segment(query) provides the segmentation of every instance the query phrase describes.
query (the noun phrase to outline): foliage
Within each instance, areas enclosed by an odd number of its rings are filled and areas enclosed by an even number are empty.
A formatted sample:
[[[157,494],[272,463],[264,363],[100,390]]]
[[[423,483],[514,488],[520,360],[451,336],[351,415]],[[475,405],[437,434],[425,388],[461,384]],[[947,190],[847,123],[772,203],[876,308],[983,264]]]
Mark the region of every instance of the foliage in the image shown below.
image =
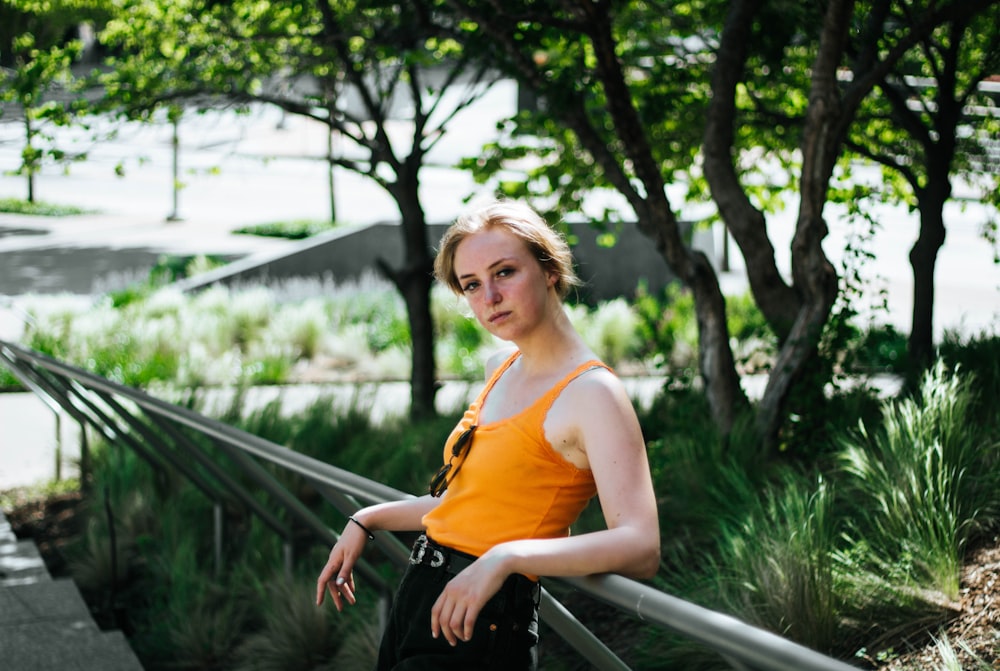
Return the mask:
[[[788,637],[814,649],[831,650],[835,647],[839,621],[830,553],[835,546],[837,527],[833,520],[832,495],[822,480],[814,484],[792,472],[786,472],[763,497],[722,534],[720,542],[724,548],[721,555],[732,577],[721,589],[724,601],[734,604],[725,610],[743,615],[745,620]]]
[[[407,374],[406,353],[410,345],[408,324],[401,297],[383,282],[372,279],[335,286],[322,282],[297,284],[294,296],[284,297],[282,289],[251,285],[229,289],[218,286],[188,296],[167,283],[218,265],[225,260],[202,257],[162,257],[147,279],[95,302],[34,295],[21,300],[30,317],[21,340],[26,346],[140,388],[155,382],[185,386],[230,384],[248,381],[258,384],[292,381],[302,366],[327,365],[355,378],[398,379]],[[621,300],[604,302],[594,307],[572,306],[566,308],[587,342],[611,364],[634,370],[652,370],[687,378],[695,348],[691,296],[672,287],[661,300],[672,302],[668,308],[649,295],[630,305]],[[432,295],[439,357],[444,375],[472,380],[482,379],[485,357],[499,346],[445,289],[438,287]],[[730,308],[735,330],[753,344],[760,327],[737,325],[760,323],[748,299],[735,297]],[[672,350],[661,349],[672,342]]]
[[[616,124],[609,122],[609,108],[622,104],[633,104],[642,125],[643,141],[667,184],[687,183],[704,127],[711,59],[707,36],[718,28],[719,5],[708,3],[668,9],[646,3],[624,3],[603,20],[610,22],[609,36],[616,41],[616,51],[625,69],[625,90],[610,92],[592,43],[594,37],[572,4],[508,5],[496,21],[505,26],[510,45],[477,38],[493,29],[492,10],[479,3],[468,3],[459,12],[466,19],[468,48],[486,50],[495,64],[520,81],[528,95],[518,114],[498,127],[498,139],[460,163],[481,183],[493,184],[504,196],[546,203],[559,221],[569,215],[582,216],[609,231],[630,217],[629,208],[611,205],[590,212],[583,206],[585,197],[595,192],[608,194],[621,187],[620,176],[610,170],[605,160],[614,161],[626,175],[635,168],[631,164],[638,146],[630,145]],[[571,115],[580,119],[609,157],[596,155],[582,129],[566,121]],[[518,11],[532,17],[532,21],[515,21]]]
[[[0,202],[0,212],[18,214],[52,217],[70,216],[88,213],[88,211],[77,207],[36,201],[32,202],[13,198],[2,198]]]
[[[232,233],[239,234],[284,238],[295,240],[304,239],[337,228],[337,222],[309,220],[294,220],[292,221],[279,221],[252,225],[234,229]]]
[[[54,145],[54,136],[48,129],[54,126],[64,126],[74,121],[75,113],[71,104],[54,96],[53,92],[73,94],[75,85],[70,67],[79,54],[80,44],[76,42],[44,46],[37,43],[34,34],[27,32],[15,37],[11,46],[15,61],[12,69],[0,69],[0,102],[13,103],[20,108],[24,133],[24,144],[21,154],[21,163],[13,174],[26,177],[27,187],[26,201],[33,203],[36,199],[34,178],[46,161],[62,162],[84,159],[83,155],[72,155]]]
[[[975,387],[975,392],[970,399],[969,422],[981,427],[985,435],[996,435],[1000,430],[1000,415],[991,407],[993,399],[1000,398],[1000,332],[983,332],[965,339],[954,333],[947,333],[939,349],[939,355],[948,369],[965,371],[972,374]]]
[[[870,544],[872,551],[866,566],[854,566],[884,576],[892,569],[900,572],[895,577],[901,583],[941,594],[949,602],[958,599],[958,574],[968,541],[1000,521],[1000,443],[971,421],[973,386],[966,375],[949,372],[940,361],[924,378],[917,398],[905,399],[885,409],[882,426],[875,431],[861,424],[854,439],[845,439],[841,460],[853,488],[852,498],[859,510],[853,536]]]
[[[345,640],[341,632],[344,621],[333,608],[316,608],[313,602],[315,590],[312,585],[301,581],[295,582],[275,577],[259,596],[260,609],[263,613],[260,628],[247,636],[238,646],[232,668],[259,671],[284,671],[291,669],[335,671],[338,667],[334,655]]]
[[[840,454],[816,467],[759,460],[750,416],[724,439],[710,417],[704,396],[690,386],[672,385],[640,416],[660,509],[664,562],[654,584],[676,596],[729,614],[839,657],[889,658],[885,633],[944,621],[944,584],[956,585],[960,562],[934,559],[943,555],[955,557],[964,543],[1000,523],[1000,465],[994,424],[981,428],[971,418],[996,402],[981,393],[997,383],[941,364],[926,376],[918,396],[883,401],[880,417],[866,416],[856,431],[845,418],[861,416],[832,404],[826,419]],[[93,454],[94,477],[88,531],[70,551],[76,575],[99,619],[133,630],[132,644],[152,670],[167,658],[184,668],[249,668],[252,661],[278,669],[278,658],[335,669],[370,665],[377,637],[368,608],[346,616],[311,607],[312,580],[325,551],[322,547],[299,548],[291,579],[277,574],[283,555],[280,539],[233,502],[224,503],[224,571],[209,561],[213,533],[204,495],[169,470],[142,461],[132,450],[96,445]],[[300,411],[286,412],[281,399],[248,412],[245,396],[236,395],[219,419],[297,451],[405,491],[420,492],[441,458],[441,446],[460,414],[416,424],[402,416],[375,423],[361,391],[346,403],[322,396]],[[718,669],[717,655],[657,629],[630,643],[634,668]],[[280,483],[336,530],[346,522],[303,479],[270,469]],[[996,349],[995,337],[984,342],[952,343],[949,356],[963,362]],[[577,534],[602,525],[599,508],[592,509],[576,528]],[[206,441],[198,441],[214,459],[222,456]],[[219,461],[238,480],[243,478],[225,458]],[[107,530],[115,528],[114,555]]]
[[[108,295],[112,304],[117,307],[122,307],[130,303],[147,298],[158,289],[178,280],[206,272],[226,264],[227,260],[221,257],[208,255],[187,256],[167,255],[162,255],[157,260],[156,264],[151,268],[145,281],[140,283],[135,283],[123,289],[112,292]]]
[[[947,20],[920,38],[917,48],[908,50],[892,70],[880,78],[879,94],[867,97],[846,141],[852,151],[882,168],[881,179],[869,188],[877,194],[876,203],[902,203],[919,212],[920,228],[910,256],[915,288],[913,318],[909,336],[909,353],[915,365],[925,366],[933,355],[933,295],[935,259],[946,235],[945,205],[952,197],[954,182],[973,188],[984,205],[994,200],[994,208],[985,215],[987,227],[996,220],[995,195],[998,188],[995,139],[1000,122],[993,95],[984,84],[1000,64],[1000,7],[992,3],[984,9],[955,11]],[[910,16],[901,13],[900,21],[912,20]]]
[[[415,416],[435,413],[435,348],[430,314],[431,254],[420,190],[420,171],[456,117],[491,87],[488,61],[468,59],[459,43],[428,22],[431,11],[422,3],[385,3],[380,0],[365,0],[347,3],[262,3],[251,0],[204,4],[185,2],[125,0],[100,37],[115,50],[104,81],[109,108],[130,118],[148,118],[165,105],[186,105],[197,108],[258,102],[279,106],[283,111],[313,119],[327,127],[331,220],[336,220],[332,171],[336,166],[356,173],[382,187],[399,207],[404,260],[398,269],[385,262],[379,267],[405,298],[410,337],[411,392],[411,411]],[[394,367],[404,350],[385,346],[386,367]]]
[[[445,374],[456,375],[469,379],[483,379],[486,364],[481,355],[491,344],[492,339],[478,323],[466,305],[452,293],[442,287],[437,287],[432,294],[432,315],[435,326],[436,359],[441,369]]]
[[[59,480],[46,481],[4,491],[0,491],[0,510],[8,511],[22,506],[32,501],[45,500],[51,498],[57,498],[65,494],[79,491],[80,487],[79,478],[70,477]]]

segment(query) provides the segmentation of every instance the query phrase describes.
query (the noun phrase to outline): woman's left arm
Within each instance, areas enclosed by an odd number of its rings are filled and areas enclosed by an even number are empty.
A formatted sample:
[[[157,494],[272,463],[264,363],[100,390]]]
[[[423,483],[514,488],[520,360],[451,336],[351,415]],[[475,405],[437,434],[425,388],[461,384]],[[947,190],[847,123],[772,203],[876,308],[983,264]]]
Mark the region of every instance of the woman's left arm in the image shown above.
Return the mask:
[[[494,552],[502,555],[512,572],[556,576],[575,576],[599,573],[617,573],[636,578],[651,578],[659,568],[661,550],[658,514],[645,445],[634,409],[621,381],[611,372],[601,370],[583,375],[566,388],[553,408],[567,418],[559,423],[572,429],[560,431],[574,441],[584,452],[594,477],[607,529],[560,539],[516,541],[499,545],[484,556]]]

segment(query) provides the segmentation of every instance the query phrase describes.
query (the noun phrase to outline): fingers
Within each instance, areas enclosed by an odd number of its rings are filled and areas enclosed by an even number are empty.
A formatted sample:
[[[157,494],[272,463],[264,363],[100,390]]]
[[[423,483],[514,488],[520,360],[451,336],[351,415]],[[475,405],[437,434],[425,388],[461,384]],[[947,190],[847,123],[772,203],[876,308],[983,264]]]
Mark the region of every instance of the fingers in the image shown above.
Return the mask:
[[[474,626],[481,607],[474,602],[469,602],[458,598],[446,588],[439,597],[431,611],[431,625],[432,635],[435,639],[442,635],[452,647],[460,641],[466,642],[472,639],[474,631]]]
[[[325,595],[328,591],[337,610],[342,612],[345,602],[351,605],[356,604],[355,587],[352,569],[352,562],[348,561],[335,547],[331,552],[327,563],[317,579],[316,605],[321,606],[324,600]]]
[[[332,561],[328,561],[317,580],[316,601],[317,606],[323,605],[324,595],[328,584],[332,576],[336,571],[336,567],[332,566]]]
[[[328,579],[324,581],[322,578],[318,581],[316,602],[317,606],[322,605],[324,597],[324,592],[329,592],[331,598],[337,610],[342,611],[345,604],[356,605],[355,586],[353,576],[348,575],[348,577],[338,576],[334,579]]]

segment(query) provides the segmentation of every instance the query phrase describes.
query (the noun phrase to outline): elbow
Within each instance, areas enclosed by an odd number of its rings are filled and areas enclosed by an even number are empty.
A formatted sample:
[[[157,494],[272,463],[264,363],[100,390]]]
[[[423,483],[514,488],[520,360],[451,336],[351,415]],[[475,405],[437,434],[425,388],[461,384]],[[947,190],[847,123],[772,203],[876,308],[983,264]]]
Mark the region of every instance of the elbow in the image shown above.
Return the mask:
[[[661,562],[661,553],[658,543],[648,551],[639,563],[636,577],[640,579],[651,579],[658,573]]]
[[[653,578],[659,571],[661,560],[661,551],[658,537],[655,537],[651,542],[645,543],[641,551],[636,553],[631,568],[627,575],[628,577],[641,580]]]

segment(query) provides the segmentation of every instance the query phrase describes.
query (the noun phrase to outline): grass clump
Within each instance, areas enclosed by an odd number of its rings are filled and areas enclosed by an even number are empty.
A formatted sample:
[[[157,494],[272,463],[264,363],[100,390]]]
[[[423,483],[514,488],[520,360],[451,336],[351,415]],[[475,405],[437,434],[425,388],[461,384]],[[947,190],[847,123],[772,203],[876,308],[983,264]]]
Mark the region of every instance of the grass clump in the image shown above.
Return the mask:
[[[0,212],[14,214],[20,214],[36,216],[46,216],[59,217],[86,214],[93,211],[77,207],[37,201],[33,202],[14,198],[0,198]]]
[[[298,220],[269,222],[234,229],[233,233],[240,234],[282,238],[296,240],[303,239],[338,228],[338,223],[325,220],[311,220],[300,219]]]
[[[971,411],[974,397],[972,376],[950,373],[940,361],[925,375],[917,394],[885,407],[882,425],[874,431],[862,425],[852,437],[844,438],[841,459],[857,508],[853,535],[872,549],[867,562],[854,567],[879,576],[891,572],[903,583],[938,594],[945,603],[957,601],[959,593],[958,577],[968,540],[995,523],[1000,515],[1000,444],[973,421]]]

